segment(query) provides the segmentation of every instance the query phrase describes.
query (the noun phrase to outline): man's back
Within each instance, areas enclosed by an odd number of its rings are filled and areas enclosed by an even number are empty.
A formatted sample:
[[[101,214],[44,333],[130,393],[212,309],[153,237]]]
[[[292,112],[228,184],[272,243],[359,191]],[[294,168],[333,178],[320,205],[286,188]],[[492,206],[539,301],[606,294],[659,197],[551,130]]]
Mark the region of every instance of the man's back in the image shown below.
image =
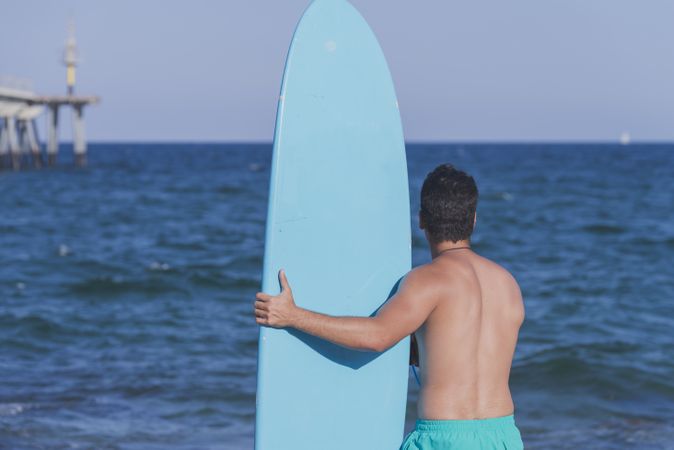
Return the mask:
[[[418,418],[439,420],[446,419],[478,419],[505,416],[513,413],[513,404],[508,385],[508,380],[519,329],[524,318],[524,309],[519,287],[510,273],[500,266],[468,249],[458,249],[440,255],[422,269],[427,280],[426,288],[435,299],[436,306],[416,335],[419,348],[421,387],[418,409]]]

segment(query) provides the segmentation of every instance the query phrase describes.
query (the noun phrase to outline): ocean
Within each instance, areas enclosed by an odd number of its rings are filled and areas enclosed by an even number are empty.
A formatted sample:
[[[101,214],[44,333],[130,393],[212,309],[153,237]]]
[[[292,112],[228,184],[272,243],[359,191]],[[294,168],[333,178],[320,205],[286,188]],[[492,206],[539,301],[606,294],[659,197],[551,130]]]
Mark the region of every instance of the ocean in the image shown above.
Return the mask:
[[[76,169],[69,163],[70,148],[62,145],[60,165],[53,169],[0,173],[0,449],[251,449],[253,445],[258,330],[252,312],[253,296],[260,287],[271,152],[271,144],[116,144],[90,144],[88,169]],[[407,151],[410,180],[414,266],[431,258],[415,219],[424,175],[440,163],[449,162],[474,175],[480,191],[477,225],[473,239],[474,250],[508,268],[521,285],[527,311],[510,379],[518,421],[527,449],[674,449],[674,145],[512,144],[408,144]],[[417,387],[410,376],[406,432],[414,425]]]

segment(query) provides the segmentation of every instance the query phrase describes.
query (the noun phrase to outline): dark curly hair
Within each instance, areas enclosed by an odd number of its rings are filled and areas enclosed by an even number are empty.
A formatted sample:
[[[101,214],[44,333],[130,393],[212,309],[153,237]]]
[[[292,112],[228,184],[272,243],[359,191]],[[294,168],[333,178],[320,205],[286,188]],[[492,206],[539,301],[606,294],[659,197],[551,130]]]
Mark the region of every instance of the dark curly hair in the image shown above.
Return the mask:
[[[441,164],[426,176],[421,192],[421,203],[420,216],[430,240],[434,242],[468,240],[473,232],[474,220],[478,198],[478,189],[473,177],[462,171],[456,169],[450,164]]]

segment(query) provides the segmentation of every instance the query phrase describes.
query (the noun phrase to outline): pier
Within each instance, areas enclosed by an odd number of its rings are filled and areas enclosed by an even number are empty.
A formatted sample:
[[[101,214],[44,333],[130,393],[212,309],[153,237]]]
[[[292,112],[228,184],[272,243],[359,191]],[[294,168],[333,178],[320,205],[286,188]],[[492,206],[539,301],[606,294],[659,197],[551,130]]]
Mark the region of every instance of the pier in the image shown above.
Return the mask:
[[[40,143],[37,134],[36,120],[46,109],[48,113],[47,128],[47,140],[46,151],[48,164],[52,165],[56,163],[59,145],[58,138],[59,108],[63,106],[71,107],[73,112],[73,148],[76,164],[80,166],[86,165],[87,144],[85,135],[84,114],[84,106],[98,103],[100,99],[96,96],[78,96],[74,95],[56,96],[38,95],[32,92],[0,86],[0,117],[2,124],[0,131],[0,168],[11,166],[15,170],[20,170],[24,154],[31,154],[33,166],[39,168],[43,166],[43,161]]]
[[[74,34],[74,27],[71,22],[69,36],[65,47],[63,61],[66,68],[67,95],[39,95],[33,92],[29,82],[6,77],[0,80],[0,170],[10,166],[13,170],[19,170],[29,155],[34,168],[41,168],[44,164],[37,128],[37,119],[46,109],[47,113],[47,141],[46,146],[47,164],[51,166],[56,164],[59,146],[58,137],[59,111],[61,107],[68,107],[72,109],[73,142],[74,162],[81,167],[87,164],[87,146],[84,121],[84,106],[100,103],[100,97],[93,95],[75,95],[75,71],[78,60],[77,49]]]

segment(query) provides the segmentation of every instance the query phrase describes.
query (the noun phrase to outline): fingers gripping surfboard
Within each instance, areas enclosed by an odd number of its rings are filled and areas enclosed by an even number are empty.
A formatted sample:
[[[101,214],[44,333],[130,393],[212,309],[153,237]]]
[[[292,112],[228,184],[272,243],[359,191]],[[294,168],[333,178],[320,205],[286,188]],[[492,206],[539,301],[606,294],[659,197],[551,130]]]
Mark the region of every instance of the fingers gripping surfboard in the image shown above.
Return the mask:
[[[266,234],[262,291],[273,294],[279,293],[278,270],[284,267],[298,305],[322,313],[341,316],[371,316],[391,295],[398,281],[411,267],[411,252],[408,180],[402,127],[391,75],[378,42],[363,17],[345,0],[315,0],[306,10],[295,31],[288,55],[279,99],[273,151]],[[381,354],[347,349],[295,330],[261,327],[259,339],[255,449],[264,450],[396,449],[402,441],[408,378],[407,367],[409,343],[407,338]]]

